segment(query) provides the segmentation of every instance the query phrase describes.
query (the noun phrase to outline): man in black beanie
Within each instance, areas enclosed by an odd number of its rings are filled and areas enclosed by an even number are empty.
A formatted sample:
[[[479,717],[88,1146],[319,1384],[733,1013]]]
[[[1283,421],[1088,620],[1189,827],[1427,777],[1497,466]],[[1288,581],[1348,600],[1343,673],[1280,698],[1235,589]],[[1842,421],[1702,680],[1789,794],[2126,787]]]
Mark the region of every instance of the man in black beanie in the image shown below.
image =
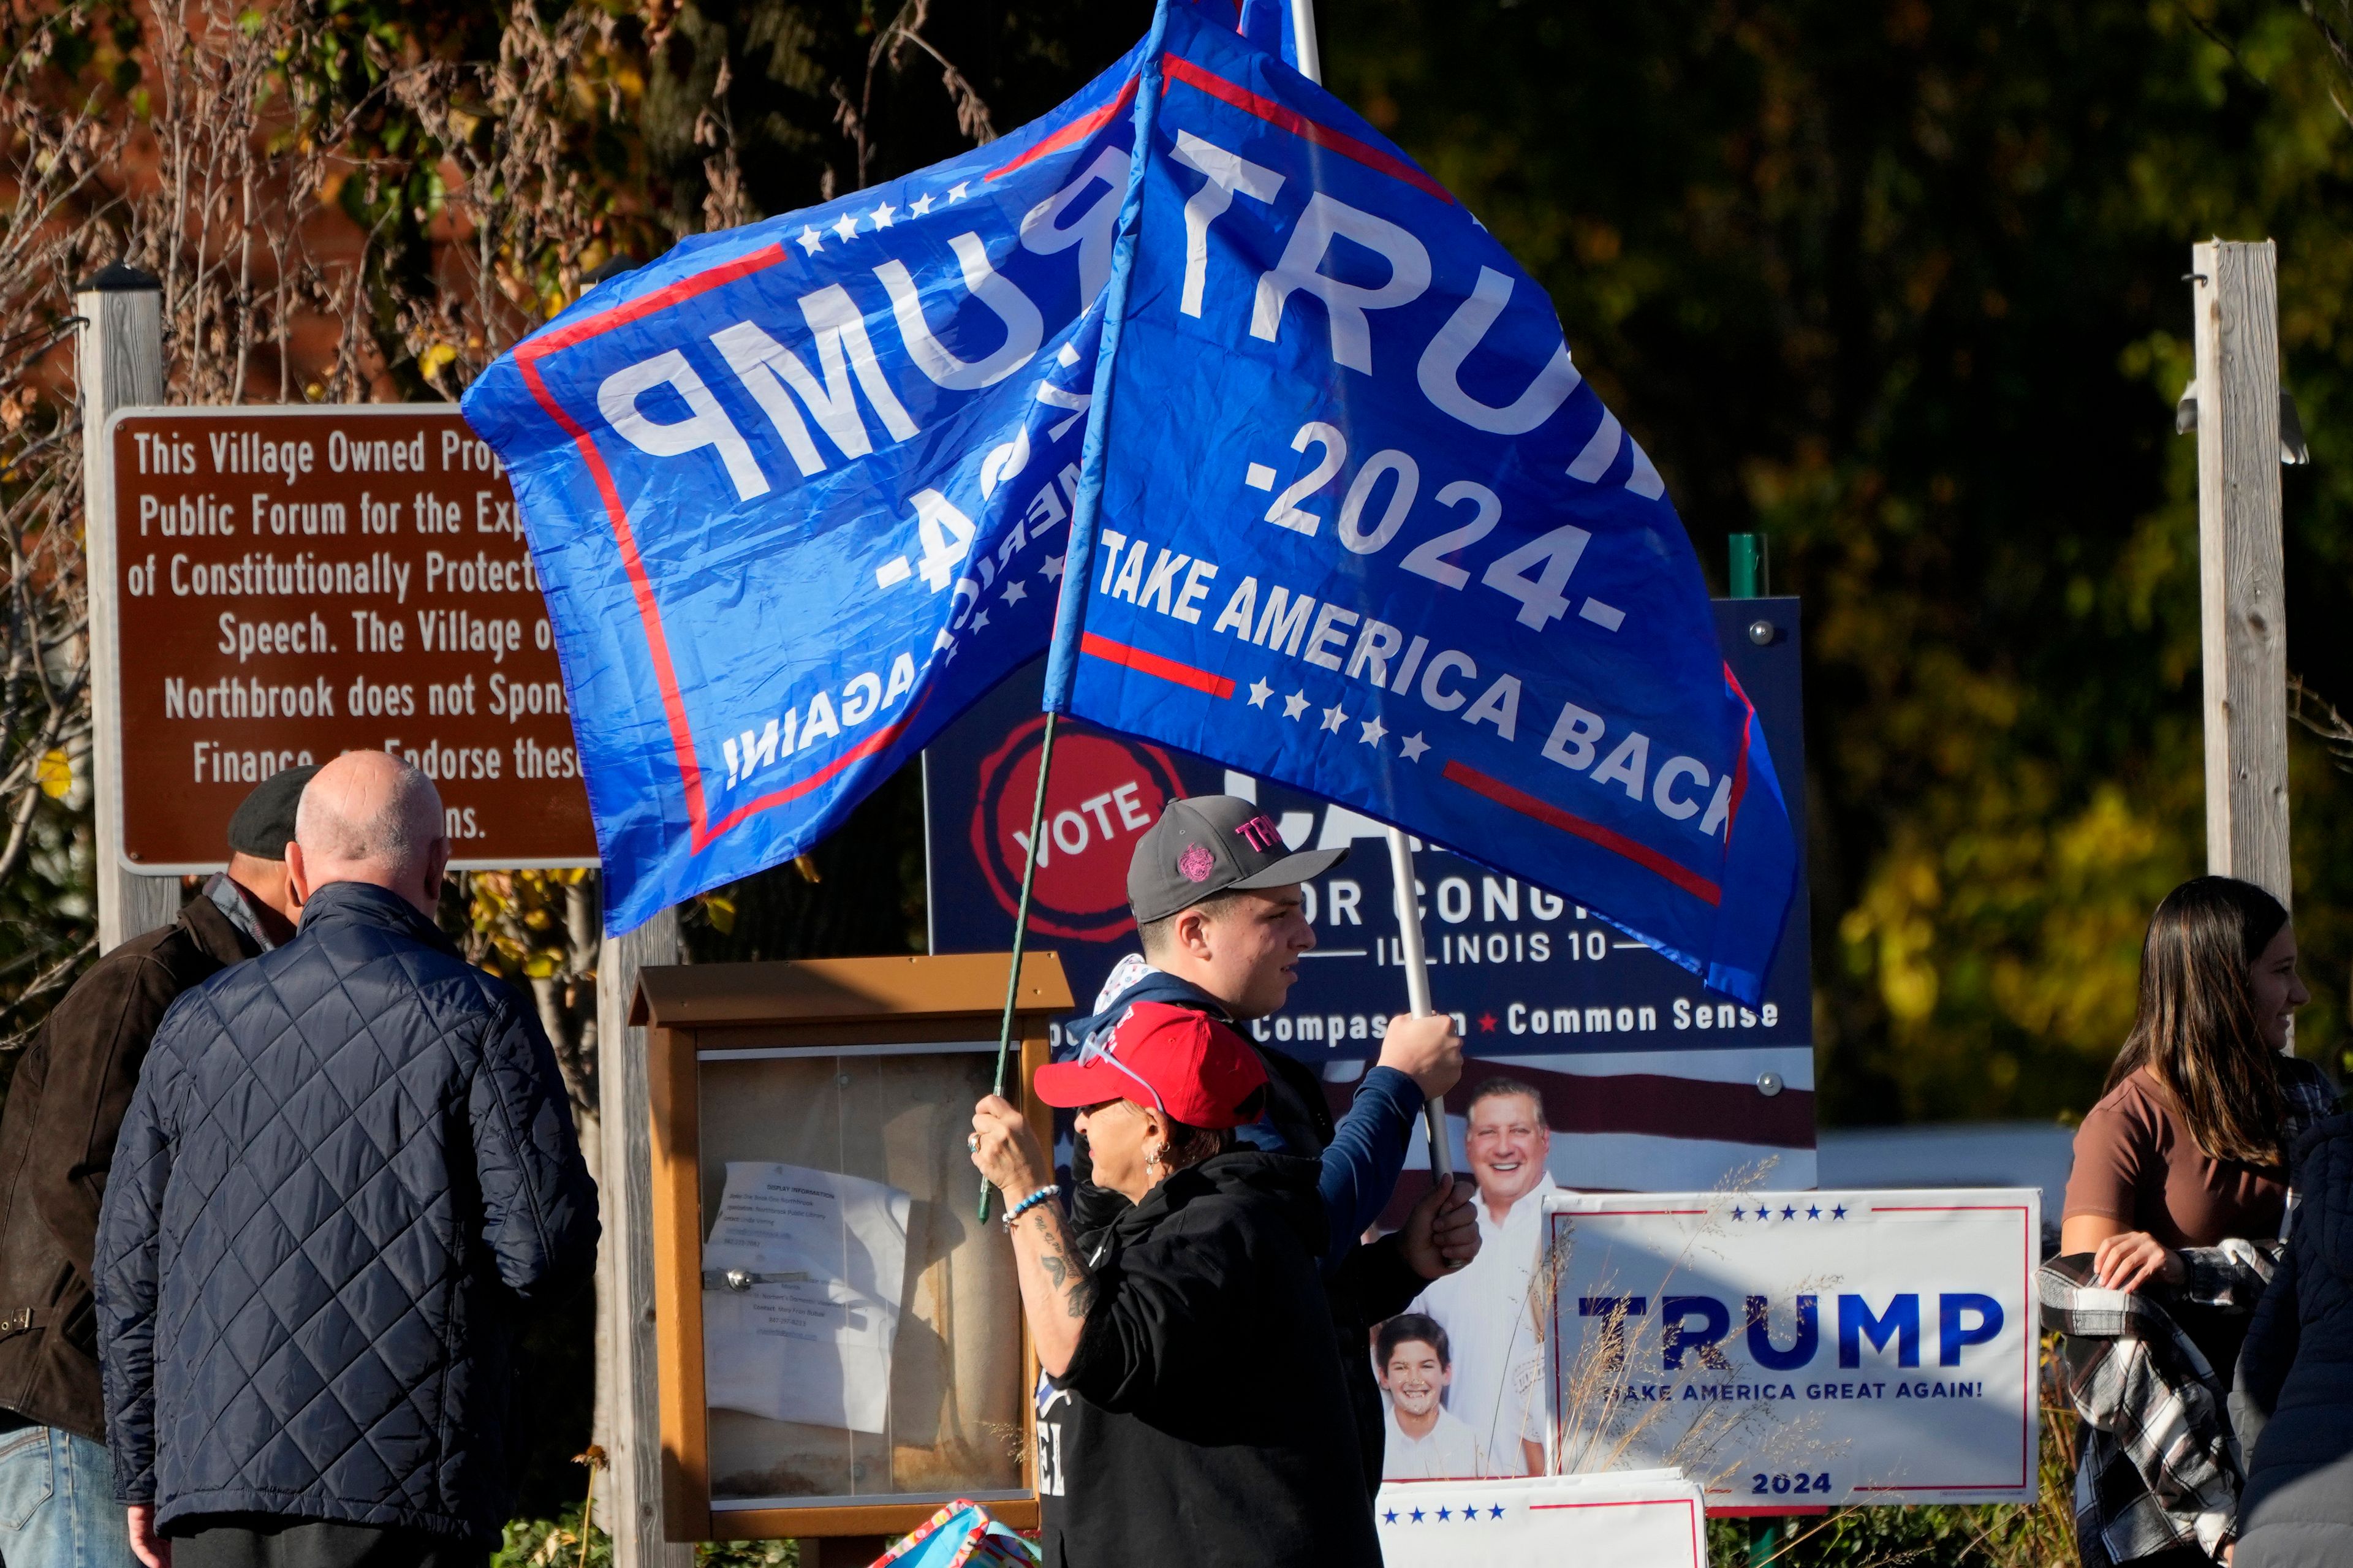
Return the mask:
[[[285,865],[301,795],[316,766],[288,768],[256,787],[230,819],[228,868],[212,876],[175,922],[124,942],[100,959],[58,1003],[18,1066],[0,1116],[0,1496],[43,1499],[28,1510],[0,1512],[0,1556],[10,1568],[135,1568],[105,1446],[92,1281],[95,1233],[117,1136],[153,1035],[174,998],[217,972],[291,940],[301,910]],[[35,1485],[18,1486],[7,1474],[20,1466]]]

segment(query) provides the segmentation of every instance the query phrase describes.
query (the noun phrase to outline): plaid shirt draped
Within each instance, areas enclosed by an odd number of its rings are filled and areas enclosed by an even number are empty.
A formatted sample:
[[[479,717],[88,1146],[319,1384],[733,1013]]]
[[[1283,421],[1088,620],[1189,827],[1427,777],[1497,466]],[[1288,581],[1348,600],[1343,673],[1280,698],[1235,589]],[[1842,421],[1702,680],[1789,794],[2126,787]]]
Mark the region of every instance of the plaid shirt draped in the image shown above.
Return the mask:
[[[2074,1494],[2079,1540],[2118,1563],[2189,1544],[2215,1556],[2233,1537],[2244,1467],[2225,1409],[2226,1383],[2160,1303],[2168,1300],[2237,1312],[2251,1311],[2273,1276],[2298,1198],[2291,1186],[2278,1238],[2259,1242],[2230,1237],[2215,1247],[2180,1249],[2186,1277],[2179,1286],[2153,1283],[2136,1294],[2096,1288],[2090,1253],[2052,1258],[2038,1273],[2043,1326],[2063,1335],[2059,1370],[2069,1398],[2084,1424]],[[2282,1064],[2283,1146],[2292,1146],[2305,1130],[2337,1110],[2337,1092],[2316,1067],[2289,1058]]]

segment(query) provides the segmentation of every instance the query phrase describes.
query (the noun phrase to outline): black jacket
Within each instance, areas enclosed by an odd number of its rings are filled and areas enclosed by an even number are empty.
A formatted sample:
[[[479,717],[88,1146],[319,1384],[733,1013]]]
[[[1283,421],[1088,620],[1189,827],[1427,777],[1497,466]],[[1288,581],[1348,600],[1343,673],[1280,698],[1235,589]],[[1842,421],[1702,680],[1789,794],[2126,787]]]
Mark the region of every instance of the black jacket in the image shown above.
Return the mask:
[[[2338,1115],[2318,1124],[2299,1142],[2294,1157],[2299,1204],[2287,1249],[2250,1323],[2231,1401],[2249,1473],[2241,1500],[2235,1568],[2313,1568],[2353,1563],[2353,1116]]]
[[[52,1011],[16,1069],[0,1119],[0,1405],[38,1423],[102,1440],[104,1426],[91,1273],[100,1208],[118,1133],[153,1035],[172,1003],[185,990],[261,950],[206,898],[189,902],[175,922],[121,943],[92,965]]]
[[[466,963],[430,921],[393,892],[340,882],[313,894],[295,940],[183,995],[159,1028],[120,1137],[100,1222],[96,1267],[109,1440],[119,1496],[157,1505],[160,1522],[234,1511],[409,1528],[495,1545],[510,1510],[506,1439],[512,1341],[523,1305],[569,1289],[591,1273],[598,1231],[595,1190],[579,1156],[566,1091],[534,1013],[512,989]]]
[[[1074,1359],[1062,1377],[1041,1385],[1039,1464],[1046,1568],[1116,1568],[1161,1561],[1236,1568],[1377,1568],[1381,1559],[1352,1436],[1340,1347],[1321,1289],[1315,1258],[1326,1237],[1314,1160],[1237,1150],[1172,1175],[1101,1230],[1081,1235],[1096,1292]]]
[[[1344,1373],[1369,1494],[1380,1486],[1386,1436],[1386,1407],[1371,1363],[1370,1333],[1382,1321],[1404,1310],[1429,1283],[1406,1262],[1401,1237],[1394,1233],[1365,1245],[1356,1239],[1371,1219],[1362,1213],[1335,1223],[1327,1203],[1336,1191],[1369,1199],[1370,1213],[1377,1215],[1391,1195],[1423,1099],[1409,1076],[1377,1067],[1358,1084],[1358,1100],[1349,1114],[1359,1136],[1344,1150],[1334,1150],[1336,1127],[1321,1080],[1312,1068],[1285,1053],[1252,1044],[1269,1077],[1266,1119],[1253,1132],[1272,1132],[1285,1153],[1318,1160],[1318,1187],[1327,1201],[1323,1276],[1334,1324],[1343,1344],[1362,1347],[1365,1353],[1344,1356]],[[1144,1000],[1192,1007],[1230,1026],[1231,1018],[1215,999],[1178,977],[1155,972],[1122,993],[1103,1013],[1065,1024],[1064,1038],[1075,1042],[1114,1022],[1127,1006]],[[1092,1184],[1082,1145],[1073,1157],[1073,1213],[1082,1230],[1105,1226],[1127,1204],[1119,1194]],[[1353,1169],[1335,1173],[1333,1163],[1345,1159]]]

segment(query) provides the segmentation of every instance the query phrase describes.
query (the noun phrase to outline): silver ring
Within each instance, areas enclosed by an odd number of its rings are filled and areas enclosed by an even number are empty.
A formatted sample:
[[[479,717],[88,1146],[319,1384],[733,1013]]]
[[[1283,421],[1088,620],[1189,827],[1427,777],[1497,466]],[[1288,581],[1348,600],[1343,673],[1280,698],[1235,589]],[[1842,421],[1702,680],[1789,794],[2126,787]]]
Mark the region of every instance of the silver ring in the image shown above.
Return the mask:
[[[976,1132],[968,1135],[967,1142],[968,1152],[977,1153],[979,1142],[978,1134]]]

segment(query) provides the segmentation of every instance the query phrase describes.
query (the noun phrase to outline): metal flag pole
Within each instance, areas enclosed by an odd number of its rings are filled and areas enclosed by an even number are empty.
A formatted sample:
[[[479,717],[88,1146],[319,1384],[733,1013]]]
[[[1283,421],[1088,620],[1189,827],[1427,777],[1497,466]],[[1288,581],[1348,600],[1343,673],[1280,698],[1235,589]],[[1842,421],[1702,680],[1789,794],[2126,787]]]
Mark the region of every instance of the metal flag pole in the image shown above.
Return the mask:
[[[1016,1012],[1018,981],[1026,942],[1027,917],[1031,900],[1058,715],[1050,710],[1045,714],[1038,775],[1011,949],[1007,993],[1001,1020],[993,1091],[1000,1098],[1005,1095]],[[978,1221],[987,1221],[992,1187],[985,1174],[981,1179],[977,1210]],[[1419,931],[1417,924],[1414,945],[1419,952]]]
[[[1410,1013],[1419,1018],[1434,1016],[1410,841],[1403,831],[1392,826],[1386,831],[1397,895],[1399,956],[1405,971]],[[1424,1111],[1433,1183],[1451,1174],[1451,1157],[1442,1096],[1432,1096],[1425,1101]]]
[[[1400,828],[1389,827],[1387,836],[1397,893],[1400,956],[1406,974],[1409,1010],[1417,1017],[1434,1016],[1409,838]],[[1289,0],[1299,73],[1319,85],[1323,82],[1313,0]],[[1451,1173],[1442,1096],[1428,1099],[1424,1110],[1433,1183]]]

